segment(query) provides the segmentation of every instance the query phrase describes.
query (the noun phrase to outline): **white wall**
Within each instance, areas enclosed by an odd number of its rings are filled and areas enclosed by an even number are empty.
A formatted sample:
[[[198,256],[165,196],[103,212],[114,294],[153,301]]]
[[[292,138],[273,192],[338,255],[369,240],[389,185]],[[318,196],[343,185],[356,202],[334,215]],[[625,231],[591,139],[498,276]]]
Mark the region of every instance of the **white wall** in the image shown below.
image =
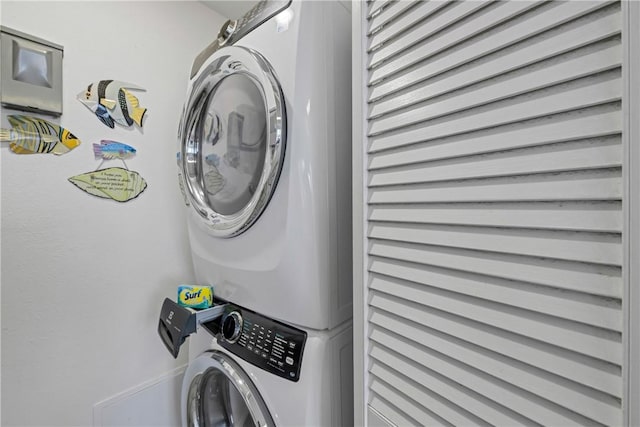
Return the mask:
[[[18,156],[1,147],[2,283],[2,425],[59,426],[92,425],[92,405],[140,384],[149,383],[186,363],[186,350],[176,362],[163,347],[156,332],[160,304],[165,296],[174,296],[178,283],[191,281],[193,276],[175,167],[176,134],[192,58],[214,38],[224,18],[197,2],[1,2],[1,24],[64,45],[64,113],[58,122],[80,138],[83,145],[61,158],[49,155]],[[94,170],[100,162],[93,159],[92,144],[103,138],[119,140],[138,148],[138,156],[126,163],[146,179],[149,187],[136,199],[124,204],[87,195],[66,180],[73,175]],[[141,105],[149,109],[143,130],[105,127],[74,96],[90,83],[102,79],[124,80],[145,86],[148,92],[138,93]],[[8,127],[6,116],[14,111],[2,111],[2,126]],[[121,166],[121,162],[113,161],[102,166]]]

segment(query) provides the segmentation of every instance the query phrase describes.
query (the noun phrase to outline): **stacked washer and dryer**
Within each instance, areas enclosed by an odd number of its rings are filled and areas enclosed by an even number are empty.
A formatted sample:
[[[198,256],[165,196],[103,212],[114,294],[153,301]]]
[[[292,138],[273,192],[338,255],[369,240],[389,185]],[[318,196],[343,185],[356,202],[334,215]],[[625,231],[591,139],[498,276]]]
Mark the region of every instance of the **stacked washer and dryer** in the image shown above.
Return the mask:
[[[179,134],[179,177],[188,207],[188,230],[197,282],[213,285],[217,304],[225,304],[223,315],[205,323],[189,338],[189,365],[185,373],[181,402],[182,422],[184,426],[253,425],[291,425],[300,426],[353,424],[352,386],[351,129],[350,10],[342,1],[261,1],[239,21],[227,21],[217,40],[198,56],[194,63]]]

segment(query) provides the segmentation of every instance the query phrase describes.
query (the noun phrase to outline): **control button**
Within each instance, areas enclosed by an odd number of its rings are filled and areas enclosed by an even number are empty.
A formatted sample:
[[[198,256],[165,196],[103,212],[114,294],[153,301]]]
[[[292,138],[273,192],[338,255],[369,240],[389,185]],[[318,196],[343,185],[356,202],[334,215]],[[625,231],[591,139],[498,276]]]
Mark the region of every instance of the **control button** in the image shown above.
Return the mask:
[[[250,344],[249,343],[246,347],[248,351],[249,349],[249,351],[253,350],[253,346]]]
[[[237,27],[237,20],[227,20],[223,25],[218,35],[218,42],[219,46],[223,46],[235,31]]]
[[[290,341],[289,344],[289,348],[294,349],[295,349],[296,345],[297,344],[293,341]]]
[[[292,357],[287,356],[285,359],[286,363],[290,365],[293,365],[294,361]]]
[[[279,361],[277,362],[279,367],[283,367],[284,363],[281,361]]]
[[[295,372],[289,372],[289,375],[291,378],[295,378]]]
[[[263,352],[261,353],[261,357],[266,359],[268,356],[268,354]]]

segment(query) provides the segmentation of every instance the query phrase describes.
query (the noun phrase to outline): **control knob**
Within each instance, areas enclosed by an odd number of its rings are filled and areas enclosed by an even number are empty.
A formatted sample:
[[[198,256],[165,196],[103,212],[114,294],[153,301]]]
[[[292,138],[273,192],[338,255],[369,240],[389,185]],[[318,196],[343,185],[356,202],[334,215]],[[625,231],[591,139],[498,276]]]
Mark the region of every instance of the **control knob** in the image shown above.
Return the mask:
[[[231,343],[235,343],[240,337],[242,333],[243,319],[239,312],[233,311],[223,317],[222,322],[222,336],[227,342]]]
[[[223,25],[218,35],[218,46],[224,46],[228,40],[235,31],[236,30],[238,21],[236,20],[227,20]]]

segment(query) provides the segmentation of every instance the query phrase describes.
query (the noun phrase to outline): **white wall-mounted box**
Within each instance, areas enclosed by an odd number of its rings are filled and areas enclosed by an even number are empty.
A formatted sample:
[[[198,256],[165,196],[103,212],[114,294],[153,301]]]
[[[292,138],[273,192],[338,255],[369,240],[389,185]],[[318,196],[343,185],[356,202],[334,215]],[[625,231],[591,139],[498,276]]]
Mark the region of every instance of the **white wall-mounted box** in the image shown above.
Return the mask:
[[[53,115],[58,116],[62,114],[62,69],[63,47],[51,42],[2,26],[0,30],[0,100],[3,106],[10,108]]]

